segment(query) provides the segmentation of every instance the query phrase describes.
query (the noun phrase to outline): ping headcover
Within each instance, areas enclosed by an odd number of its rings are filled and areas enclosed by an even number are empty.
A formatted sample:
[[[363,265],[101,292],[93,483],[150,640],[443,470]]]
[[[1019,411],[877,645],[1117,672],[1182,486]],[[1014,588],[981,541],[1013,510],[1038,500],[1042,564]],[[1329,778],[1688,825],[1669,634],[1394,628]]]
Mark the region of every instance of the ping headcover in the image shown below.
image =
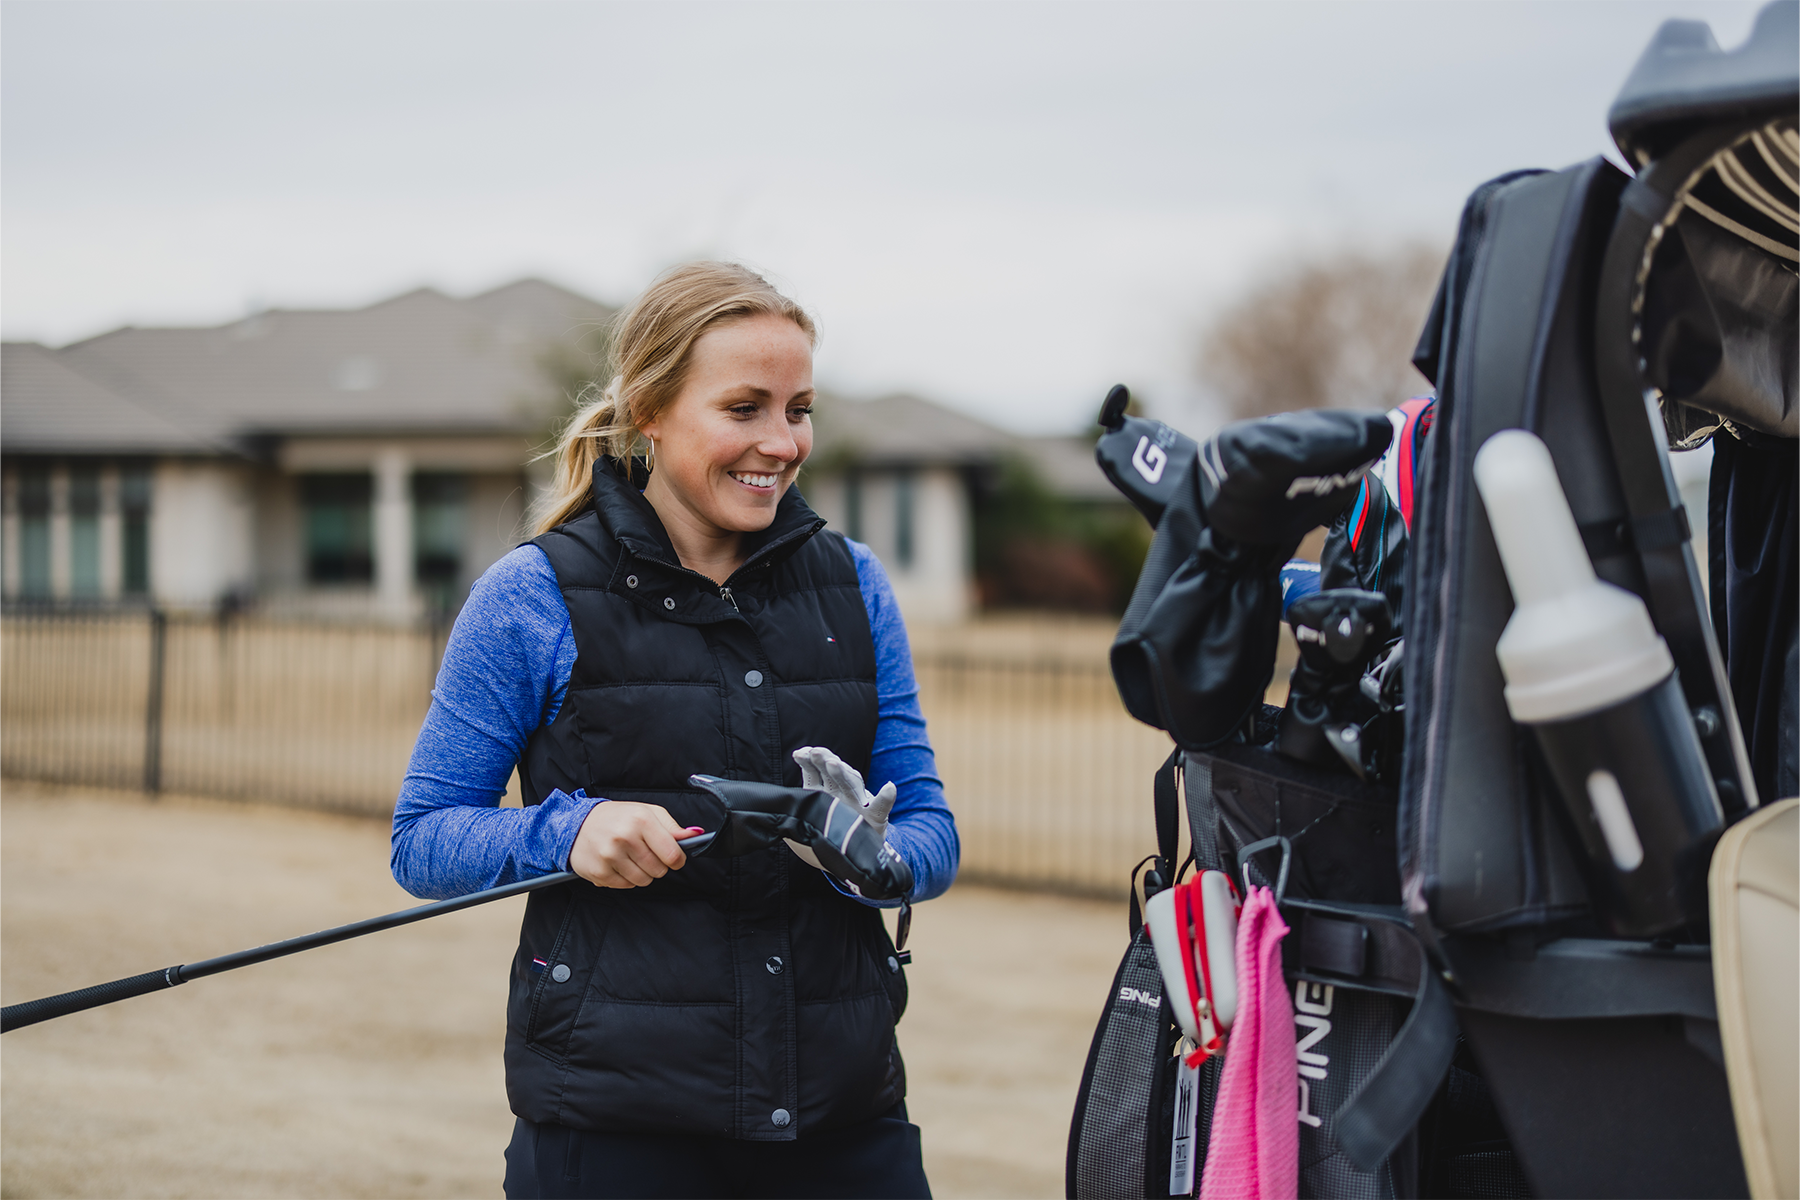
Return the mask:
[[[869,900],[901,899],[913,888],[913,872],[857,810],[822,790],[789,787],[696,774],[689,777],[690,784],[715,796],[728,809],[725,822],[712,845],[725,855],[742,855],[790,840],[809,846],[823,867]]]
[[[1238,998],[1235,962],[1239,903],[1228,874],[1208,869],[1151,897],[1145,907],[1145,923],[1175,1016],[1185,1034],[1198,1046],[1189,1059],[1190,1065],[1223,1050],[1225,1036],[1235,1020]]]
[[[1240,542],[1256,545],[1292,546],[1314,527],[1330,523],[1353,499],[1363,475],[1380,459],[1393,437],[1393,427],[1385,413],[1307,410],[1236,422],[1224,427],[1201,447],[1197,459],[1201,500],[1210,527]]]

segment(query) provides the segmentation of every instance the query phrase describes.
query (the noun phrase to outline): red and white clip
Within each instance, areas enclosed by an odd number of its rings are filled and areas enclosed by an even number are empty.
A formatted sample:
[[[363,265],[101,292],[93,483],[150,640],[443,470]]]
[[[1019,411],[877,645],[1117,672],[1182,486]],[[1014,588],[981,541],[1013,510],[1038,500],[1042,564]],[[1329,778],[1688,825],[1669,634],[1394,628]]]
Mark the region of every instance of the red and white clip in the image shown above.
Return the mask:
[[[1145,907],[1145,923],[1176,1019],[1197,1048],[1186,1058],[1190,1067],[1224,1050],[1225,1040],[1236,1015],[1238,996],[1235,959],[1240,900],[1236,887],[1226,872],[1207,870],[1150,898]]]

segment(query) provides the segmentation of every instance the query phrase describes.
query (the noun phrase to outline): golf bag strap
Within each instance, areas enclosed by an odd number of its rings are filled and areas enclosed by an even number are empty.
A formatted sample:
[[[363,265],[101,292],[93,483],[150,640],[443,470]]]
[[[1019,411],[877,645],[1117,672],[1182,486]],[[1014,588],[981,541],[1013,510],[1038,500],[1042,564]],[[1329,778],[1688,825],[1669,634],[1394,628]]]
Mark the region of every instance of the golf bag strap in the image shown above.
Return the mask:
[[[1182,753],[1178,746],[1155,774],[1153,792],[1157,853],[1140,861],[1131,871],[1128,925],[1133,937],[1142,929],[1139,874],[1148,865],[1151,869],[1144,877],[1142,897],[1146,900],[1157,890],[1171,886],[1175,881],[1177,873],[1179,841],[1179,781]]]
[[[1181,766],[1182,753],[1178,746],[1154,775],[1154,807],[1158,852],[1165,865],[1164,873],[1166,882],[1173,883],[1173,868],[1178,861],[1179,837],[1179,811],[1177,774]]]
[[[1417,1124],[1446,1074],[1454,1053],[1458,1028],[1448,993],[1400,909],[1291,900],[1282,905],[1282,915],[1294,933],[1283,941],[1284,972],[1293,977],[1324,984],[1408,996],[1414,1001],[1410,1013],[1374,1068],[1332,1119],[1338,1145],[1359,1169],[1374,1172]]]
[[[1184,756],[1182,774],[1190,831],[1192,852],[1197,869],[1222,869],[1217,843],[1217,812],[1212,789],[1212,759],[1206,755]]]
[[[1282,941],[1284,973],[1294,979],[1413,998],[1418,992],[1418,963],[1425,953],[1398,908],[1291,898],[1282,901],[1281,913],[1292,933]]]
[[[1590,522],[1578,527],[1585,547],[1591,559],[1596,560],[1635,553],[1669,549],[1685,544],[1693,537],[1690,522],[1685,506],[1679,505],[1663,512],[1617,520]]]

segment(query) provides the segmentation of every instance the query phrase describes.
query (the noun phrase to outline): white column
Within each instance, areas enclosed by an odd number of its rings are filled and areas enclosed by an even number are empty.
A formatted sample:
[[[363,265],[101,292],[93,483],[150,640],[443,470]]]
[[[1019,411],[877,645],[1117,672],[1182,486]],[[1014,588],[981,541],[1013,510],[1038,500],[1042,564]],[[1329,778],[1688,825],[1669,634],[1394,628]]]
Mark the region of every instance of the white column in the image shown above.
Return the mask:
[[[151,596],[159,606],[204,611],[214,606],[229,588],[248,585],[252,581],[253,529],[250,519],[250,501],[245,470],[218,461],[162,460],[153,472],[149,535]]]
[[[973,582],[970,571],[972,531],[967,492],[958,473],[947,469],[921,469],[914,478],[914,561],[909,569],[888,568],[897,601],[909,624],[948,624],[966,620],[972,607]]]
[[[71,590],[71,548],[69,502],[69,470],[64,464],[52,468],[50,480],[50,507],[49,524],[51,595],[60,600],[69,598]]]
[[[403,621],[412,617],[413,567],[413,521],[410,479],[410,463],[404,448],[386,447],[379,452],[375,460],[373,518],[374,548],[374,566],[377,606],[383,616],[393,621]]]
[[[108,600],[117,600],[122,590],[122,520],[119,500],[120,484],[120,473],[117,466],[103,467],[100,479],[100,510],[98,519],[100,588],[102,597]]]
[[[921,473],[918,527],[921,554],[926,557],[926,573],[939,597],[940,620],[950,623],[966,620],[973,606],[974,582],[972,576],[972,519],[966,486],[958,472],[944,468]]]

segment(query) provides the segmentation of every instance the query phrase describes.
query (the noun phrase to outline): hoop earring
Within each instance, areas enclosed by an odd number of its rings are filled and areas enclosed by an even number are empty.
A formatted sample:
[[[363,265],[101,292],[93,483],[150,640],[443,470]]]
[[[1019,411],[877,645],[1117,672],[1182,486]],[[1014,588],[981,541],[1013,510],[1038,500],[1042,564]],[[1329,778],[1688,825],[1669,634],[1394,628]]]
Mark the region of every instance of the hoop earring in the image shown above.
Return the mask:
[[[649,448],[647,459],[646,468],[647,472],[654,472],[655,445],[655,440],[652,438],[646,438]]]

